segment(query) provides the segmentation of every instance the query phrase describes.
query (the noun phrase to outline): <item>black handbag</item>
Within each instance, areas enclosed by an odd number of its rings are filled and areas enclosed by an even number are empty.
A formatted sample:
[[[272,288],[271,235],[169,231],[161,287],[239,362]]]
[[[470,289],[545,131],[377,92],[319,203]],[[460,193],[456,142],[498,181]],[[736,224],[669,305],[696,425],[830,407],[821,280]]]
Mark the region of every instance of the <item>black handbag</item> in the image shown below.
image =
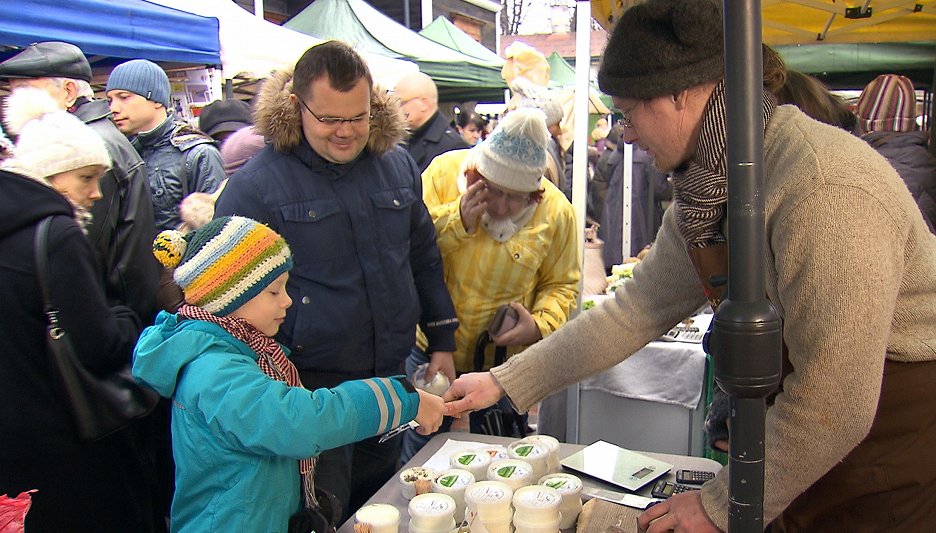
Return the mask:
[[[129,363],[116,371],[100,377],[85,369],[74,353],[74,349],[58,318],[58,312],[50,297],[47,277],[48,271],[48,233],[52,216],[38,223],[35,238],[36,270],[44,304],[44,311],[48,319],[46,340],[52,372],[58,377],[62,397],[70,410],[80,438],[85,441],[98,440],[125,427],[133,421],[150,413],[159,401],[159,395],[152,389],[136,381],[132,376]]]

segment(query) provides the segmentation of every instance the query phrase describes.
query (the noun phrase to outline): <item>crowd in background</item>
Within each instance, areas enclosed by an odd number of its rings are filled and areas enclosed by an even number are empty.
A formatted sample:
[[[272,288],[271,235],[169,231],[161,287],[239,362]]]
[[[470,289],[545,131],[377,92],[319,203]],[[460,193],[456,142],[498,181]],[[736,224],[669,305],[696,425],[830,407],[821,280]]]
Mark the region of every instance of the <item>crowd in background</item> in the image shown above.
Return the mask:
[[[467,109],[450,119],[440,110],[435,82],[423,73],[406,75],[388,92],[375,92],[368,68],[353,48],[334,42],[311,48],[291,70],[274,72],[253,101],[222,100],[203,107],[195,128],[169,108],[170,82],[161,66],[141,58],[115,66],[100,99],[94,97],[90,64],[79,48],[66,43],[36,43],[0,64],[0,78],[10,85],[5,103],[0,212],[0,295],[8,305],[0,326],[7,343],[0,354],[0,494],[36,490],[26,524],[29,531],[264,530],[281,527],[304,511],[323,509],[316,496],[335,502],[326,520],[336,524],[362,505],[438,429],[452,427],[440,400],[415,390],[407,379],[421,365],[428,380],[440,373],[469,397],[480,371],[501,381],[470,416],[472,429],[479,432],[490,405],[527,407],[551,386],[611,360],[582,352],[596,361],[562,377],[543,376],[536,392],[513,373],[527,361],[540,369],[567,345],[590,343],[581,320],[560,337],[575,310],[581,277],[571,197],[573,167],[586,166],[588,219],[604,243],[602,260],[607,270],[666,237],[622,295],[623,308],[589,312],[622,330],[622,345],[636,349],[704,300],[685,250],[725,244],[719,229],[673,213],[697,208],[707,223],[721,220],[687,183],[696,178],[710,195],[719,170],[709,161],[669,159],[654,139],[636,134],[656,105],[696,111],[698,120],[718,112],[721,71],[709,64],[721,47],[702,50],[704,97],[660,62],[661,78],[631,87],[628,66],[606,59],[599,81],[615,97],[617,124],[602,118],[591,133],[587,162],[572,161],[573,146],[561,149],[562,109],[545,89],[521,85],[505,114],[490,120]],[[936,291],[918,254],[936,248],[936,160],[917,125],[916,92],[908,78],[885,73],[868,84],[852,111],[816,79],[787,69],[765,46],[765,117],[786,129],[776,134],[768,127],[767,160],[791,175],[822,174],[813,167],[797,174],[799,160],[826,158],[838,142],[851,155],[835,164],[850,165],[859,157],[881,181],[848,175],[872,192],[885,186],[891,203],[878,210],[880,247],[904,259],[876,258],[889,281],[887,310],[876,317],[888,325],[913,297],[897,288],[911,266],[921,295]],[[38,286],[34,247],[35,224],[51,216],[49,276],[61,320],[82,365],[102,375],[132,363],[135,374],[164,397],[152,414],[92,443],[78,437],[45,359],[47,318]],[[814,208],[824,217],[840,209],[850,215],[874,203],[862,194],[843,195],[849,184],[832,184]],[[730,432],[721,396],[706,424],[712,446],[726,447]],[[766,509],[791,529],[805,503],[774,498]],[[712,484],[699,505],[723,528],[722,498]],[[378,434],[415,418],[425,427],[380,444]],[[903,353],[881,328],[879,348],[930,361],[909,339]],[[793,229],[771,228],[782,242],[792,252],[810,250]],[[793,336],[789,344],[794,364],[809,364],[801,352],[811,339]],[[770,288],[772,299],[792,304],[794,284]],[[775,277],[794,276],[796,265],[775,264]],[[616,30],[608,49],[619,50],[629,38]],[[785,147],[771,135],[798,136],[796,148]],[[489,329],[493,317],[509,316],[509,328]],[[902,195],[908,191],[919,212],[906,212]],[[682,289],[695,295],[690,305],[676,302]],[[781,396],[777,404],[794,412],[800,406]],[[624,169],[626,145],[633,147],[631,168]],[[623,203],[630,203],[631,221],[622,221]],[[774,469],[767,482],[775,484],[785,476]],[[875,411],[860,413],[869,428]],[[620,246],[627,226],[631,249]],[[276,509],[261,518],[257,505]],[[839,129],[821,131],[814,119]],[[647,310],[655,297],[667,306]],[[240,481],[240,493],[221,495]]]

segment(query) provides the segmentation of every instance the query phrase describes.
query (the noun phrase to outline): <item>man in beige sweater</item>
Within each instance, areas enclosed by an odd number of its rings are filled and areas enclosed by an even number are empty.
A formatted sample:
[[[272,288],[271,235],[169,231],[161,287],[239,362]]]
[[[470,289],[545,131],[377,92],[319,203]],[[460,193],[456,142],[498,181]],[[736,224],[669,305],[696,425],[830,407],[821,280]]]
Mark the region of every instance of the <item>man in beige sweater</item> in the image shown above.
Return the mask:
[[[762,111],[764,119],[767,296],[781,314],[790,370],[766,418],[764,524],[772,524],[773,531],[930,531],[936,520],[936,386],[936,244],[904,184],[886,161],[857,138],[809,118],[793,106],[778,106],[765,94]],[[462,375],[445,395],[451,414],[490,405],[505,393],[518,409],[526,410],[548,394],[621,362],[707,300],[690,256],[725,243],[724,226],[726,212],[724,71],[721,2],[714,0],[651,0],[626,10],[610,38],[597,79],[624,115],[625,140],[649,151],[660,169],[674,171],[674,206],[667,211],[655,246],[613,298],[582,314],[549,337],[491,371]],[[679,494],[645,512],[637,524],[641,531],[709,532],[728,529],[728,468],[698,491]]]

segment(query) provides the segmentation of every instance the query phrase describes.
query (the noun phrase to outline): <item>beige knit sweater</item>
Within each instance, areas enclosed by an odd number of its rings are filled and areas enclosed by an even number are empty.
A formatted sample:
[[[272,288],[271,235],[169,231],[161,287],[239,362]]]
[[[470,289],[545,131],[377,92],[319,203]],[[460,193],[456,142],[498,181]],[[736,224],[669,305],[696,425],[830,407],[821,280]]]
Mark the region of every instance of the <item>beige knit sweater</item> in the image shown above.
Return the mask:
[[[765,252],[767,294],[784,319],[784,336],[793,368],[766,419],[765,525],[775,518],[791,501],[834,466],[867,435],[873,421],[880,392],[885,357],[899,362],[936,360],[936,236],[930,234],[905,185],[888,163],[864,142],[843,131],[811,120],[794,107],[780,106],[770,121],[765,138],[767,248]],[[635,269],[633,280],[619,289],[615,297],[586,312],[544,340],[492,370],[514,404],[523,411],[548,394],[619,363],[705,302],[670,208],[650,255]],[[727,468],[702,489],[705,510],[720,528],[727,530]]]

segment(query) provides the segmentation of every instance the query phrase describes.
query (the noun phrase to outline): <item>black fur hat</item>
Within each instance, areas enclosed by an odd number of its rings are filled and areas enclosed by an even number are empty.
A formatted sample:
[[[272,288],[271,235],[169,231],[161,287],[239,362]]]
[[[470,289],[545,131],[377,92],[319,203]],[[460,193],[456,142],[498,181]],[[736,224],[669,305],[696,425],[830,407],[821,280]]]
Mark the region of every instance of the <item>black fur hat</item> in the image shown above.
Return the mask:
[[[614,96],[641,99],[648,99],[669,94],[675,94],[687,88],[724,78],[722,2],[718,0],[650,0],[626,10],[614,28],[604,53],[598,75],[599,88],[605,93]]]

